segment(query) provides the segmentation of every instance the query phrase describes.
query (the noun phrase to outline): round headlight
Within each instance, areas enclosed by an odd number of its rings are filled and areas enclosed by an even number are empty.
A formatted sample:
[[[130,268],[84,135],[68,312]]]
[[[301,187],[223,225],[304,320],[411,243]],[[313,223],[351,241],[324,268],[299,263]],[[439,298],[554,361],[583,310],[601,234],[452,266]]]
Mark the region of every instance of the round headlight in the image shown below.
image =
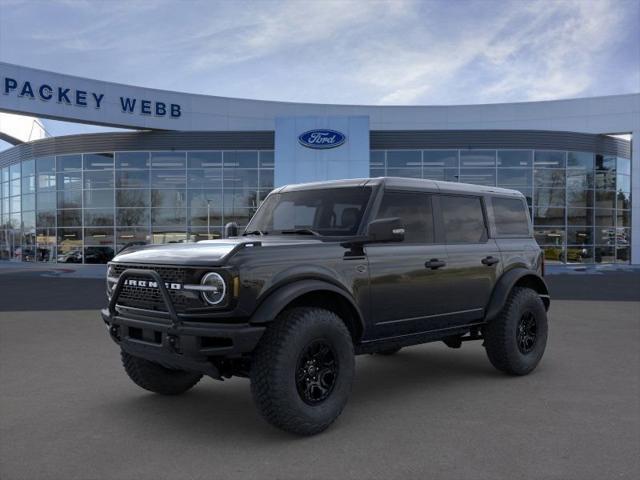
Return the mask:
[[[214,272],[205,274],[201,282],[202,286],[204,287],[201,292],[203,298],[209,305],[216,305],[223,301],[226,291],[226,285],[222,276]]]

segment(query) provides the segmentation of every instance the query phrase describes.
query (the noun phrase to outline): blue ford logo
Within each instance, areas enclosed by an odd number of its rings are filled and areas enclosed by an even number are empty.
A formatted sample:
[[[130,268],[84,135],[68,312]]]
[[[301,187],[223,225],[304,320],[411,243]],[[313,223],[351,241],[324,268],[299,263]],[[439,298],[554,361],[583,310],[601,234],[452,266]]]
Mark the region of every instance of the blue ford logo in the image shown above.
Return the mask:
[[[303,133],[298,137],[300,144],[308,148],[319,149],[328,149],[337,147],[345,143],[346,139],[345,135],[337,131],[329,129],[315,129]]]

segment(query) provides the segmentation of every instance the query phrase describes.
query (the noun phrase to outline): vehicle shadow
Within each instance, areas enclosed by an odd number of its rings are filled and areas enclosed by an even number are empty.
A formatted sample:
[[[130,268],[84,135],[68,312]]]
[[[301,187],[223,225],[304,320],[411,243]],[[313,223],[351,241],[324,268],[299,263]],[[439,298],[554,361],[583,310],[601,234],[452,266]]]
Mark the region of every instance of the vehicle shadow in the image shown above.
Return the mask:
[[[468,352],[453,349],[433,349],[428,345],[403,349],[399,353],[392,356],[381,356],[373,355],[361,363],[358,368],[356,381],[354,388],[354,395],[377,400],[376,394],[386,397],[389,392],[380,393],[376,386],[382,381],[385,389],[398,389],[402,390],[399,395],[407,394],[411,388],[420,389],[426,386],[436,384],[440,387],[447,384],[483,377],[500,378],[504,376],[492,367],[483,350]]]
[[[299,437],[282,432],[266,424],[260,417],[252,401],[248,379],[234,379],[221,383],[204,380],[191,391],[177,397],[166,397],[140,391],[127,390],[126,394],[111,398],[102,412],[110,417],[110,421],[126,423],[127,429],[155,430],[154,435],[171,435],[176,441],[197,442],[237,442],[245,446],[259,444],[273,439],[279,442],[304,441],[304,437]],[[355,384],[349,400],[349,407],[357,406],[359,415],[371,418],[384,414],[399,401],[412,401],[411,396],[429,390],[441,390],[458,383],[491,379],[498,382],[507,377],[493,369],[483,351],[479,350],[460,355],[455,351],[441,349],[430,351],[428,347],[408,348],[393,357],[367,355],[358,357]],[[439,401],[434,393],[434,402]],[[348,416],[348,408],[344,416]]]

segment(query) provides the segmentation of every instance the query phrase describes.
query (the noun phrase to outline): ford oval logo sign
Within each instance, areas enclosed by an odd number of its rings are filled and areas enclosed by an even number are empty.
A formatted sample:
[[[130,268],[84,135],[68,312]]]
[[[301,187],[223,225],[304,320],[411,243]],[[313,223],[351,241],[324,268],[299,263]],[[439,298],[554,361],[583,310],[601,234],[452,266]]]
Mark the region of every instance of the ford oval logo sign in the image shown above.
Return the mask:
[[[345,143],[346,139],[345,135],[337,131],[329,129],[315,129],[303,133],[298,137],[300,144],[308,148],[319,149],[328,149],[337,147]]]

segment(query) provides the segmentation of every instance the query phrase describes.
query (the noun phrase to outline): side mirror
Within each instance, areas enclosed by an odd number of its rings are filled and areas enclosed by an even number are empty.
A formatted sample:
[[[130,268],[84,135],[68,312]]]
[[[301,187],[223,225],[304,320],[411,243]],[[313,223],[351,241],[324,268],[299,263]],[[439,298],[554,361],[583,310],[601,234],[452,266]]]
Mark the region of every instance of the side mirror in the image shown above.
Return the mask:
[[[394,242],[400,242],[404,240],[405,228],[401,221],[401,219],[397,217],[391,218],[384,218],[371,221],[368,226],[367,233],[367,243]]]
[[[235,237],[239,236],[238,235],[238,227],[237,223],[233,222],[230,222],[225,225],[224,230],[224,238]]]

